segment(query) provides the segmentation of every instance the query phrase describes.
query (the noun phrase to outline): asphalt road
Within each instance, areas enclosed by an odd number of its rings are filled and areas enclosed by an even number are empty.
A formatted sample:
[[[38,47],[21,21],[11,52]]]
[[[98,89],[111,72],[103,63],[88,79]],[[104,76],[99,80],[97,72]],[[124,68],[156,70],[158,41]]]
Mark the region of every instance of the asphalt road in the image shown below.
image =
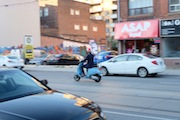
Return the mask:
[[[98,103],[103,109],[106,115],[108,120],[180,120],[180,75],[161,75],[154,77],[141,78],[134,76],[122,76],[118,75],[112,76],[104,76],[101,82],[97,83],[93,80],[85,79],[84,78],[77,82],[73,80],[73,72],[64,71],[45,71],[41,70],[35,71],[37,70],[25,70],[35,76],[39,79],[47,79],[49,82],[49,86],[56,89],[67,92],[86,97]]]

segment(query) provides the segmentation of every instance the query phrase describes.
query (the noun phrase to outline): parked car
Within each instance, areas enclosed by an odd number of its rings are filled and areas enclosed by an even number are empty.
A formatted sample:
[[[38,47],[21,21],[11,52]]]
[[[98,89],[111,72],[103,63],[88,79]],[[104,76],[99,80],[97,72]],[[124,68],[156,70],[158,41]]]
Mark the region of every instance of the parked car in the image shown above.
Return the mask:
[[[47,65],[47,60],[49,60],[49,59],[54,57],[54,54],[44,54],[44,55],[37,57],[34,58],[29,61],[29,64],[44,65]]]
[[[153,55],[144,54],[136,53],[129,53],[127,54],[122,54],[115,57],[109,60],[98,64],[98,66],[103,74],[103,75],[114,74],[133,74],[137,75],[141,77],[145,77],[148,75],[154,75],[154,76],[161,72],[165,71],[166,67],[165,63],[164,65],[164,61],[162,58],[153,56]]]
[[[57,54],[55,55],[48,60],[47,59],[47,64],[50,65],[75,65],[79,64],[80,60],[80,59],[77,55],[71,54]]]
[[[48,54],[46,58],[42,59],[40,64],[43,65],[47,65],[47,61],[55,56],[55,54]]]
[[[97,64],[108,60],[118,55],[119,54],[115,51],[105,51],[98,53],[94,58],[94,63]]]
[[[102,111],[100,107],[94,102],[83,97],[77,96],[67,93],[55,90],[47,86],[48,81],[46,80],[39,80],[33,76],[23,71],[16,69],[10,68],[12,69],[0,69],[0,118],[3,120],[106,120],[105,116]]]
[[[29,64],[34,64],[39,65],[43,63],[41,62],[45,59],[47,59],[45,58],[49,55],[45,54],[34,58],[29,61]]]
[[[84,57],[78,54],[71,54],[77,57],[78,60],[79,58],[79,62],[80,61],[84,60]]]
[[[0,66],[11,67],[13,67],[23,69],[25,65],[24,64],[24,60],[15,56],[0,56]]]

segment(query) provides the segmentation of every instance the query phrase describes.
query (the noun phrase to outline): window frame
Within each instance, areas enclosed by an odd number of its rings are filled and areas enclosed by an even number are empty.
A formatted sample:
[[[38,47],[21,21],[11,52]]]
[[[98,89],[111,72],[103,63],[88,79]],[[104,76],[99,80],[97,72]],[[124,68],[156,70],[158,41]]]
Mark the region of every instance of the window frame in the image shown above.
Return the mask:
[[[171,10],[171,8],[170,7],[174,5],[175,6],[179,6],[180,7],[180,0],[179,0],[179,4],[175,4],[171,5],[170,2],[171,4],[171,0],[168,0],[168,12],[171,13],[180,12],[180,9],[179,7],[179,10]]]
[[[45,17],[49,16],[49,8],[46,7],[46,9],[45,7],[43,12]]]
[[[153,0],[152,1],[152,6],[147,6],[139,8],[131,8],[129,7],[130,5],[130,0],[128,0],[128,14],[130,16],[135,16],[142,15],[146,15],[153,14],[154,11]],[[145,7],[147,12],[145,13],[143,13],[143,9],[145,9]],[[131,12],[129,11],[134,10],[134,12],[132,15]],[[136,10],[139,10],[139,15],[138,12]],[[148,11],[148,9],[149,9],[149,10]],[[149,11],[151,12],[148,12]]]
[[[74,24],[74,30],[80,30],[80,25],[78,24]]]

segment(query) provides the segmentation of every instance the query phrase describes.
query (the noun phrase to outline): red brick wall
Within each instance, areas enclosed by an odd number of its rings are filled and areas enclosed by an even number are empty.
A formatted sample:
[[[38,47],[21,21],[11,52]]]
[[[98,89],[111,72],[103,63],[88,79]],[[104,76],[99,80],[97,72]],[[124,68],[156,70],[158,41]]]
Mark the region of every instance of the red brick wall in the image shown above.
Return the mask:
[[[131,16],[128,15],[128,1],[130,0],[120,0],[120,6],[121,14],[120,12],[122,20],[123,21],[129,21],[140,20],[153,19],[157,18],[162,19],[177,18],[179,18],[180,16],[178,12],[176,13],[169,13],[169,7],[168,7],[169,5],[168,0],[153,0],[153,5],[154,13],[152,14]]]
[[[105,43],[104,41],[106,37],[105,24],[105,22],[103,21],[96,21],[90,20],[90,12],[89,14],[90,5],[88,4],[77,2],[75,2],[71,0],[59,0],[59,10],[58,14],[59,28],[59,35],[70,35],[72,38],[73,34],[75,36],[83,37],[81,36],[86,36],[86,40],[83,39],[83,41],[88,42],[90,38],[94,38],[98,43],[100,39],[101,41],[101,43]],[[80,15],[70,15],[70,9],[78,10],[80,11]],[[97,26],[98,28],[98,32],[93,32],[92,29],[93,26]],[[74,27],[75,24],[80,25],[80,30],[75,30]],[[83,30],[83,26],[88,26],[88,30],[86,31]],[[104,40],[101,40],[102,39]]]
[[[50,46],[54,46],[59,45],[63,43],[63,40],[59,38],[51,37],[45,36],[41,36],[41,47]]]
[[[90,11],[89,13],[90,5],[88,4],[77,2],[72,1],[74,0],[60,0],[58,1],[58,5],[56,8],[52,6],[45,6],[48,7],[50,11],[49,12],[50,15],[47,17],[43,17],[43,20],[41,17],[41,22],[46,23],[48,22],[46,21],[52,21],[51,24],[52,25],[57,25],[57,29],[48,27],[47,28],[43,27],[42,28],[42,32],[41,30],[42,35],[47,35],[57,37],[63,37],[68,38],[68,39],[77,41],[82,42],[82,41],[88,43],[89,41],[89,39],[94,38],[97,42],[101,42],[101,44],[105,44],[106,42],[106,33],[105,22],[103,21],[96,21],[90,20]],[[71,9],[80,11],[80,15],[71,15],[70,12]],[[92,29],[93,26],[97,26],[98,28],[98,32],[93,32]],[[75,30],[74,27],[75,24],[80,26],[80,30]],[[87,31],[83,30],[83,26],[88,26],[88,30]],[[55,22],[54,24],[53,22],[53,18]],[[51,14],[52,12],[53,14],[53,15]]]

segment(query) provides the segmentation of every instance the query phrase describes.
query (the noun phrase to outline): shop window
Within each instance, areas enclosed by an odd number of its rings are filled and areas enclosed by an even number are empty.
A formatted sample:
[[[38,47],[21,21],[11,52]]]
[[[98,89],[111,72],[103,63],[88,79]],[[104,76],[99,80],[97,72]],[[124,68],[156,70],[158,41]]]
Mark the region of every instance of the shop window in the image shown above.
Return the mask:
[[[164,47],[165,49],[163,51],[164,54],[162,55],[165,57],[180,57],[180,39],[179,41],[180,38],[168,38],[164,40]]]
[[[169,0],[169,12],[179,12],[180,10],[180,0]]]
[[[139,15],[144,14],[152,14],[153,12],[153,0],[142,0],[144,1],[140,0],[129,0],[129,16]]]

